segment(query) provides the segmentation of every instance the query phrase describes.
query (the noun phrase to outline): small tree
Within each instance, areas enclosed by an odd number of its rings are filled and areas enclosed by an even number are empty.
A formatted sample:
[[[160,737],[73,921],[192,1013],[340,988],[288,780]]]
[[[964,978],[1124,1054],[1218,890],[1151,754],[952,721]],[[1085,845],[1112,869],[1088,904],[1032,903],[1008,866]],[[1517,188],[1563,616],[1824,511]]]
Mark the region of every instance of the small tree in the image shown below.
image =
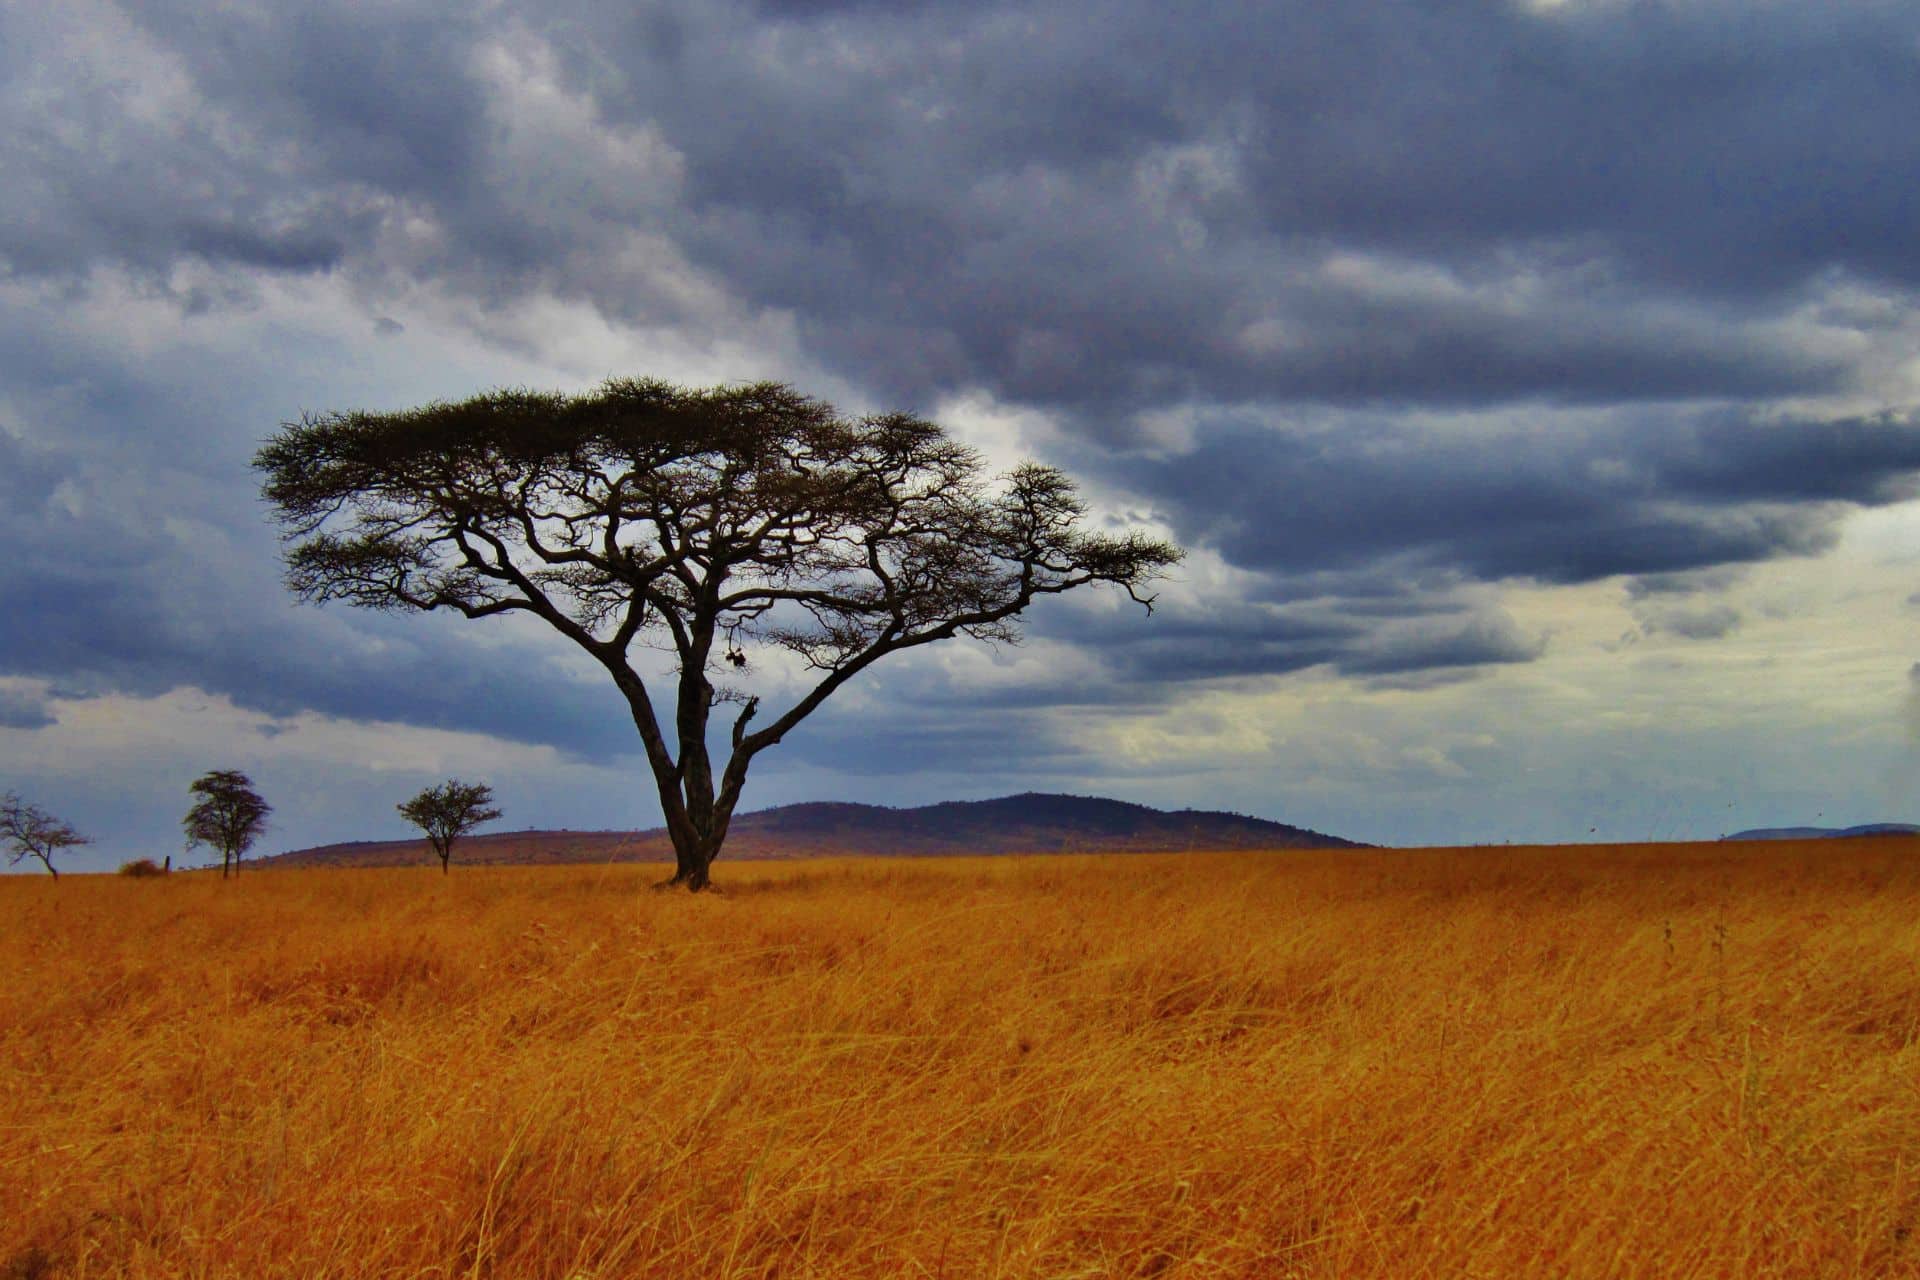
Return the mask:
[[[480,824],[502,817],[501,810],[492,806],[493,793],[487,784],[467,784],[453,779],[439,785],[426,788],[410,800],[397,806],[398,812],[406,819],[423,830],[440,860],[445,875],[448,871],[453,844]]]
[[[273,809],[255,792],[251,778],[236,770],[219,770],[207,773],[190,785],[190,791],[198,797],[183,821],[188,846],[205,845],[222,852],[222,877],[237,876],[243,855],[266,829],[266,819]]]
[[[605,668],[625,699],[644,748],[678,864],[670,884],[705,889],[753,759],[780,741],[837,689],[885,656],[956,636],[1014,643],[1018,617],[1036,598],[1107,582],[1151,608],[1141,590],[1182,555],[1173,545],[1141,533],[1090,533],[1072,481],[1053,467],[1023,464],[994,484],[982,457],[931,422],[900,413],[846,420],[830,406],[775,383],[697,391],[636,379],[578,396],[505,390],[401,412],[324,414],[286,425],[254,459],[288,542],[288,584],[302,599],[390,610],[450,610],[474,619],[521,612],[542,619]],[[773,672],[788,700],[761,728],[751,726],[769,689],[749,690],[757,645],[795,660]],[[636,642],[671,654],[674,695],[663,716],[632,653]],[[738,706],[718,761],[709,742],[710,714],[723,701]]]
[[[6,793],[0,800],[0,841],[5,841],[10,865],[16,865],[27,857],[37,858],[57,882],[59,874],[53,863],[54,855],[67,848],[92,844],[91,839],[79,834],[68,824],[55,818],[38,807],[24,802],[14,793]]]

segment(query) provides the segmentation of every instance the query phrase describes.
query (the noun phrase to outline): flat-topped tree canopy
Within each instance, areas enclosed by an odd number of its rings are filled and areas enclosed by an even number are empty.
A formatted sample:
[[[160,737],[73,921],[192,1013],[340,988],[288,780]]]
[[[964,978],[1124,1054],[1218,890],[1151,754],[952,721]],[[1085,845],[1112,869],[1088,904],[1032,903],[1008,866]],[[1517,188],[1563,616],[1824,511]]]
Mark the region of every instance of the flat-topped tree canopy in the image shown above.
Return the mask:
[[[704,888],[753,756],[776,743],[843,683],[888,653],[956,636],[1016,642],[1019,616],[1036,598],[1102,582],[1118,586],[1151,611],[1150,583],[1182,557],[1177,546],[1141,533],[1090,533],[1073,482],[1056,468],[1028,463],[995,481],[981,456],[929,421],[902,413],[851,418],[780,383],[689,390],[653,379],[615,380],[581,396],[508,389],[397,412],[312,414],[279,430],[254,459],[287,538],[288,586],[304,599],[382,609],[453,610],[474,618],[519,611],[540,617],[605,666],[628,701],[651,767],[680,864],[673,882]],[[788,650],[817,675],[791,703],[753,729],[761,701],[746,688],[755,647]],[[629,652],[643,638],[674,653],[678,671],[671,746]],[[736,703],[728,757],[716,782],[706,733],[717,701]]]

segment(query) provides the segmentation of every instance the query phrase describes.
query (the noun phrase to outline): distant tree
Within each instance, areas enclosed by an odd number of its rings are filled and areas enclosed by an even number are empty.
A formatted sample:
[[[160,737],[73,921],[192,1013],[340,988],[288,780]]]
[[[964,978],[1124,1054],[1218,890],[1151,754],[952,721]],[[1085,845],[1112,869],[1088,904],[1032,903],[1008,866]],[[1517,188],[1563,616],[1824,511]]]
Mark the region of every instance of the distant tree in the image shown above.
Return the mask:
[[[10,865],[16,865],[28,857],[37,858],[57,882],[58,873],[52,858],[64,849],[91,844],[91,840],[38,807],[24,802],[10,791],[0,798],[0,840],[5,843]]]
[[[492,807],[493,793],[487,784],[466,784],[454,779],[438,785],[426,788],[410,800],[397,806],[398,812],[406,819],[423,830],[442,864],[443,874],[447,873],[454,843],[482,823],[502,817],[500,809]]]
[[[1038,597],[1107,582],[1151,609],[1141,591],[1182,556],[1176,546],[1141,533],[1090,533],[1073,482],[1055,468],[1026,463],[993,484],[983,458],[931,422],[900,413],[845,419],[830,406],[777,383],[694,391],[651,380],[616,380],[579,397],[509,389],[393,413],[336,412],[285,425],[254,459],[283,526],[289,587],[304,599],[388,610],[451,610],[472,618],[523,612],[542,619],[604,667],[625,699],[645,750],[678,864],[670,884],[705,889],[753,759],[780,741],[843,684],[887,655],[956,636],[1010,643],[1020,638],[1015,619]],[[637,640],[669,652],[676,694],[665,724],[630,653]],[[713,680],[747,681],[755,647],[786,653],[763,694]],[[719,768],[709,740],[709,716],[717,702],[737,704]],[[752,730],[762,695],[784,691],[786,709]]]
[[[255,791],[251,779],[244,773],[232,770],[220,770],[207,773],[190,785],[190,791],[198,797],[183,821],[189,848],[204,844],[222,853],[222,878],[238,874],[242,858],[266,828],[266,820],[272,809]]]

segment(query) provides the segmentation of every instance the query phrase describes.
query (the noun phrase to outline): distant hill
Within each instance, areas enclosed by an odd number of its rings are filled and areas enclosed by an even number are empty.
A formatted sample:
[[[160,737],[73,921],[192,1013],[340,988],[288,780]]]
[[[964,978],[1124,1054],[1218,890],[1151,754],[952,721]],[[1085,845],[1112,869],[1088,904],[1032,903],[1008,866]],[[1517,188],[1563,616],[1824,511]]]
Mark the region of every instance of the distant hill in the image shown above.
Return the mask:
[[[1845,828],[1799,827],[1750,829],[1722,837],[1725,841],[1790,840],[1895,835],[1920,835],[1920,826],[1896,823],[1874,823]]]
[[[1170,812],[1110,799],[1030,793],[993,800],[945,803],[908,809],[849,803],[802,803],[735,816],[723,858],[784,858],[833,855],[924,856],[928,855],[1366,847],[1358,843],[1298,827],[1237,814],[1189,809]],[[641,831],[531,831],[475,834],[455,846],[455,862],[473,865],[531,864],[671,860],[671,846],[664,828]],[[347,842],[299,850],[257,860],[265,867],[424,865],[432,859],[424,840]]]

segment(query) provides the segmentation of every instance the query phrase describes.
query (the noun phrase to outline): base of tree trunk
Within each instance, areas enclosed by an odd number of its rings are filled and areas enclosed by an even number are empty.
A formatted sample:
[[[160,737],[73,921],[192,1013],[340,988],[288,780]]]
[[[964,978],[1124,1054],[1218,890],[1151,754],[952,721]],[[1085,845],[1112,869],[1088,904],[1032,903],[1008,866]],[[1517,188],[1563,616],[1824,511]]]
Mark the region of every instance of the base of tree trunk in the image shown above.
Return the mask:
[[[656,883],[652,886],[655,891],[663,891],[679,888],[695,893],[713,890],[708,867],[696,864],[689,864],[680,866],[671,878]]]

